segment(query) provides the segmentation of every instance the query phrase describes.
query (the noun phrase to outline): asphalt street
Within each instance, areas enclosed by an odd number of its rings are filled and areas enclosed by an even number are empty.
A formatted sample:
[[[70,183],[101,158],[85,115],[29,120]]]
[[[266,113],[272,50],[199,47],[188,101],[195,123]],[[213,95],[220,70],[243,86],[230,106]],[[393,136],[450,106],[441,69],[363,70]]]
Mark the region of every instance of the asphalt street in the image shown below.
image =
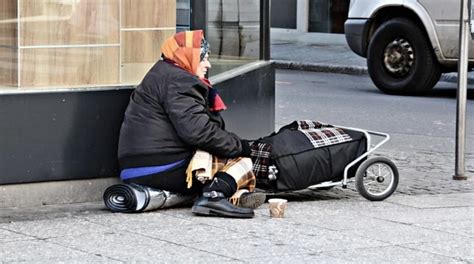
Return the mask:
[[[455,130],[456,116],[456,83],[439,82],[428,96],[400,96],[383,94],[374,86],[368,76],[362,76],[298,71],[284,70],[277,70],[276,81],[276,119],[277,126],[295,119],[319,119],[345,126],[358,127],[373,130],[385,131],[394,135],[394,142],[390,148],[399,147],[405,149],[452,151]],[[474,151],[474,122],[467,122],[467,137],[469,144],[468,149]],[[470,98],[467,102],[467,116],[472,116],[474,112],[474,86],[468,92]]]

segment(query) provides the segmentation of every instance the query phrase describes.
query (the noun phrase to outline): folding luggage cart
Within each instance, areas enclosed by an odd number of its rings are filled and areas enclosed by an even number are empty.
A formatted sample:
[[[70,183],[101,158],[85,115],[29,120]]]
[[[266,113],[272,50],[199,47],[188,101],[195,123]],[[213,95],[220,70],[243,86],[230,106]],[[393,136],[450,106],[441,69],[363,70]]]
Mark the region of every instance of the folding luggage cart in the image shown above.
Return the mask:
[[[335,186],[342,186],[343,189],[347,188],[348,183],[355,182],[356,188],[360,195],[369,200],[374,201],[380,201],[385,199],[391,195],[397,188],[399,179],[399,174],[396,165],[390,159],[383,157],[367,157],[381,146],[387,142],[390,138],[389,134],[381,132],[341,126],[333,126],[349,132],[355,132],[362,133],[365,138],[366,144],[365,151],[347,164],[344,169],[342,179],[338,178],[315,183],[306,188],[313,190],[322,189],[329,189]],[[280,176],[278,167],[274,164],[269,167],[269,176],[270,181],[276,181]],[[376,136],[379,140],[374,144],[372,144],[372,136]]]

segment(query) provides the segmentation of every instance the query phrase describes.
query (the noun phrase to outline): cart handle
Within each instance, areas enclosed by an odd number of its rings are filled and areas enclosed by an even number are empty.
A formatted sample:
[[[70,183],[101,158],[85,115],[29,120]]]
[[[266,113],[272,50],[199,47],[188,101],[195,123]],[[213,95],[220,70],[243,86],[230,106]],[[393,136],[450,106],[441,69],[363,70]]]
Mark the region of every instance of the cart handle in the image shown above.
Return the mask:
[[[347,178],[348,170],[354,165],[361,160],[366,157],[388,141],[390,140],[390,135],[386,133],[376,131],[360,129],[356,128],[339,126],[334,126],[344,129],[357,131],[362,133],[366,136],[367,142],[367,151],[347,165],[346,166],[344,170],[343,180],[342,184],[343,188],[347,188]],[[384,139],[376,144],[375,146],[371,147],[371,135],[381,136],[385,138]]]

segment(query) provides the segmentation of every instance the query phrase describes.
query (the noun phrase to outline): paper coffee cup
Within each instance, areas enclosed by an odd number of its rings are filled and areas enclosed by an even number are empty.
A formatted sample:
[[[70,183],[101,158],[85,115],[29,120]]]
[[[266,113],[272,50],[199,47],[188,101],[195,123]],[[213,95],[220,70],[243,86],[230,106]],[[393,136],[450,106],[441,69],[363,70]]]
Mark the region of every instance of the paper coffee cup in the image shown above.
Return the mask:
[[[270,216],[273,218],[283,218],[287,205],[287,200],[285,199],[274,198],[268,200],[269,204]]]

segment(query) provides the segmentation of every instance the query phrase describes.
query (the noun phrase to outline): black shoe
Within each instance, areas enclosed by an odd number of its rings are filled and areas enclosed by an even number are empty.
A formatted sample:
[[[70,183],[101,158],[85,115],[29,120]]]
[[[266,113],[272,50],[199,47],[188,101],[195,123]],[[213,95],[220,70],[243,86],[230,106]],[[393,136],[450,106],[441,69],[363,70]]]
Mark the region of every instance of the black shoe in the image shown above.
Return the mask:
[[[204,193],[203,196],[196,200],[192,208],[192,213],[199,215],[214,216],[228,217],[239,218],[252,218],[254,215],[253,209],[239,207],[234,205],[227,200],[222,193],[210,192],[212,193]]]
[[[258,192],[248,192],[244,193],[239,197],[237,202],[237,206],[247,208],[255,209],[261,206],[265,202],[266,196],[264,193]]]

